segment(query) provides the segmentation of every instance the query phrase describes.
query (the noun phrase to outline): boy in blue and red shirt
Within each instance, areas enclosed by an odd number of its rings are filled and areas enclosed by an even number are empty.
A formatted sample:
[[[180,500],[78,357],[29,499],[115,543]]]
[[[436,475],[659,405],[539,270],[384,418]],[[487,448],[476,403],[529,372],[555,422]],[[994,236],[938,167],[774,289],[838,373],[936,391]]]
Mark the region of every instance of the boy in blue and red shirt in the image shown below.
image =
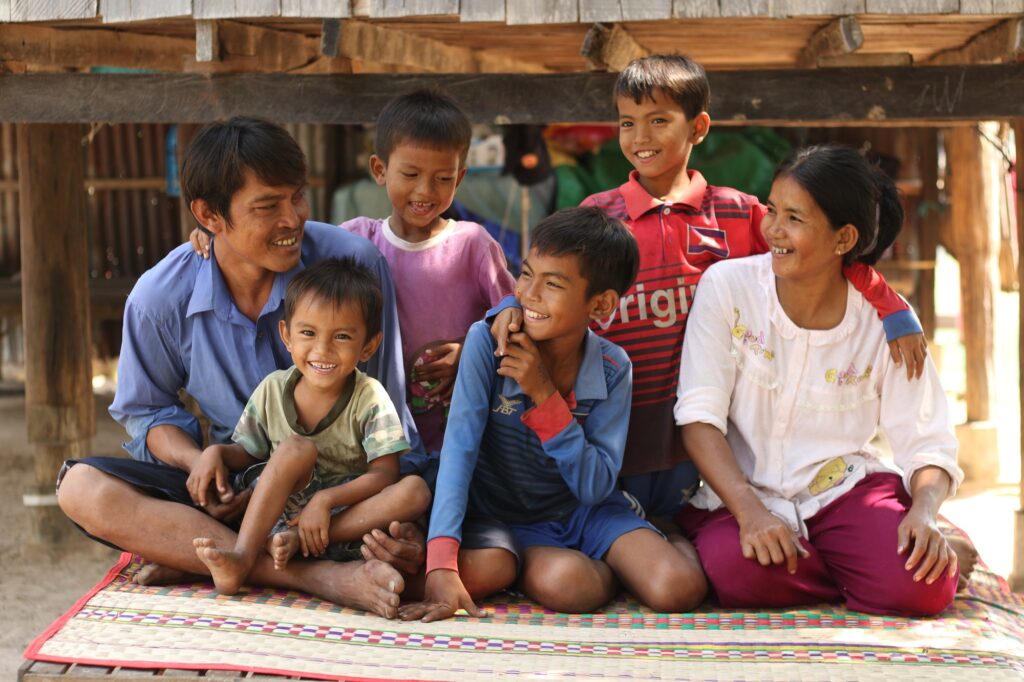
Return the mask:
[[[614,89],[620,129],[620,147],[635,169],[623,186],[588,197],[582,205],[596,206],[628,225],[640,247],[640,268],[636,283],[621,299],[615,312],[594,324],[594,331],[624,348],[634,367],[633,399],[620,484],[652,518],[670,518],[682,507],[699,478],[686,453],[673,414],[686,321],[697,283],[705,270],[719,260],[766,252],[768,248],[760,229],[766,209],[757,198],[731,188],[710,186],[699,172],[688,169],[689,153],[708,135],[710,89],[703,67],[686,57],[658,55],[635,60],[621,72]],[[908,372],[920,375],[926,346],[917,320],[904,301],[890,289],[881,276],[869,266],[858,264],[846,268],[843,273],[876,309],[883,322],[895,361],[906,360]],[[517,330],[521,316],[506,309],[492,325],[501,354],[507,329]]]

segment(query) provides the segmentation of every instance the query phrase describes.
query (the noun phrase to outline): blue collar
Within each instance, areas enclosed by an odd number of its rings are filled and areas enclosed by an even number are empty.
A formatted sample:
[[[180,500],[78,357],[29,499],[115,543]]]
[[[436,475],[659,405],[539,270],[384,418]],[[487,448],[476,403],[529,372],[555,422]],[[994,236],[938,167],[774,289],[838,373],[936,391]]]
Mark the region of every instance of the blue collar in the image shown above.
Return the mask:
[[[584,400],[602,400],[607,399],[608,393],[604,370],[604,359],[600,338],[589,328],[584,342],[585,346],[582,360],[573,389],[574,396],[577,402]],[[503,384],[501,388],[501,395],[508,396],[525,393],[519,384],[510,377],[503,377]]]

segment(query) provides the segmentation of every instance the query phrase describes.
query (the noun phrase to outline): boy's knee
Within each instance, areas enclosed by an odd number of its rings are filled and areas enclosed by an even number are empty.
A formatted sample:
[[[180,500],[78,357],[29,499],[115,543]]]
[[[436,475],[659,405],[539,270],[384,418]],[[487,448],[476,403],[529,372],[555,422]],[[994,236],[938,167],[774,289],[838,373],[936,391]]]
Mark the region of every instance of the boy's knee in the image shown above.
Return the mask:
[[[664,613],[691,612],[704,601],[708,590],[708,584],[702,568],[685,558],[680,557],[656,562],[652,568],[649,578],[645,583],[644,594],[637,596],[652,610]]]
[[[315,464],[317,457],[317,449],[315,443],[307,438],[293,434],[283,441],[274,452],[275,456],[283,455],[287,460],[278,456],[278,462],[306,466]]]
[[[461,551],[459,557],[460,576],[467,591],[474,599],[484,598],[511,585],[516,580],[518,567],[516,557],[506,549],[492,548]]]
[[[568,613],[588,612],[600,607],[614,595],[608,593],[611,581],[606,579],[598,569],[595,562],[583,555],[568,555],[554,560],[549,559],[544,562],[543,570],[526,570],[523,577],[523,589],[532,598],[548,608]]]

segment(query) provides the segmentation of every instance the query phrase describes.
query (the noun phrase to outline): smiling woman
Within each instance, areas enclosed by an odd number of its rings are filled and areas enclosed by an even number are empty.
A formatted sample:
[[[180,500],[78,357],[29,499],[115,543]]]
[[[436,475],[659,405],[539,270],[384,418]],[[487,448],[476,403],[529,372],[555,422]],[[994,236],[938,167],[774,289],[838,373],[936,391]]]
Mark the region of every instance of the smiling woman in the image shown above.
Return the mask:
[[[887,350],[883,328],[864,298],[843,278],[844,263],[874,263],[899,232],[903,216],[894,184],[851,148],[814,147],[799,152],[777,170],[763,225],[770,254],[716,264],[704,276],[688,323],[675,416],[687,449],[707,483],[676,518],[692,540],[723,607],[782,607],[841,600],[854,610],[917,616],[937,614],[952,601],[958,577],[957,559],[937,527],[938,508],[962,480],[945,399],[934,366],[928,360],[922,379],[910,381],[897,370]],[[879,425],[887,432],[900,472],[889,470],[869,443]]]

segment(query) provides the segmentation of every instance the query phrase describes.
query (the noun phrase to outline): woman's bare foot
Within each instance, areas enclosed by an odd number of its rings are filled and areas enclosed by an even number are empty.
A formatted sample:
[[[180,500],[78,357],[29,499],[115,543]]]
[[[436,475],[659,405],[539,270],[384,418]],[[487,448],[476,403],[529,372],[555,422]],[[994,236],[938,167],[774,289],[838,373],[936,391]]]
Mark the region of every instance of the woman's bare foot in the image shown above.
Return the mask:
[[[215,541],[209,538],[195,538],[193,542],[198,558],[204,563],[209,570],[215,586],[218,592],[225,595],[233,595],[240,589],[248,575],[252,562],[247,560],[238,552],[220,549],[216,546]]]
[[[144,586],[158,586],[194,582],[204,577],[194,574],[153,563],[146,563],[135,575],[133,579],[135,583]]]
[[[970,578],[978,562],[979,558],[978,552],[970,540],[958,534],[948,534],[944,533],[948,545],[953,550],[957,557],[959,568],[958,592],[965,590],[970,580]]]
[[[299,548],[299,537],[297,531],[293,529],[290,529],[282,532],[273,534],[269,536],[266,544],[266,549],[273,559],[275,570],[282,570],[286,567],[289,560],[295,555]]]
[[[351,562],[340,563],[327,560],[295,561],[293,567],[304,569],[305,590],[326,600],[353,608],[372,612],[389,619],[397,617],[400,595],[406,584],[397,570],[381,561]]]

